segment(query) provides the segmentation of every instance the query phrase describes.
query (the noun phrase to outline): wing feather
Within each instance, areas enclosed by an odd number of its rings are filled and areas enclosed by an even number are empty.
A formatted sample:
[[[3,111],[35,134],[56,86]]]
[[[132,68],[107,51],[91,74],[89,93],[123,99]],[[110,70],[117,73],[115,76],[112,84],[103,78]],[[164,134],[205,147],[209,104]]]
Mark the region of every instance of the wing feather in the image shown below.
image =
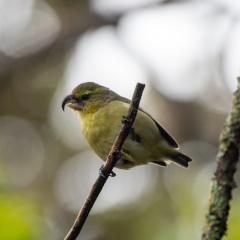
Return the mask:
[[[146,114],[155,124],[159,130],[160,134],[169,145],[175,148],[178,148],[179,146],[175,139],[156,121],[152,116],[140,108],[139,109],[139,110]],[[119,96],[117,96],[121,99],[118,99],[124,102],[129,104],[130,102],[130,100],[126,98]]]
[[[142,111],[146,114],[151,118],[158,128],[161,135],[167,142],[169,145],[175,148],[178,148],[179,146],[175,139],[165,130],[162,126],[147,113],[145,111],[141,110]]]

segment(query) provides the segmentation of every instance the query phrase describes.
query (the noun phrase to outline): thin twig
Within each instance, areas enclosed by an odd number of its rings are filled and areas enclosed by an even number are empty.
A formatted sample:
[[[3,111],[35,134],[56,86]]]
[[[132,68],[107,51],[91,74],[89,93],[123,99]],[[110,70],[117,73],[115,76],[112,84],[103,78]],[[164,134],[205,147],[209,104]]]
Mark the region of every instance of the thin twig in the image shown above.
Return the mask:
[[[230,201],[232,198],[232,191],[236,186],[234,179],[234,174],[237,168],[237,163],[240,157],[240,78],[238,78],[238,88],[234,95],[233,99],[232,110],[227,119],[224,127],[221,134],[220,139],[220,145],[218,154],[217,158],[218,162],[216,171],[213,179],[210,199],[209,208],[206,218],[206,224],[203,231],[202,240],[219,240],[226,234],[227,228],[227,221],[229,213],[230,207]]]
[[[79,234],[89,214],[90,210],[91,210],[107,179],[109,175],[112,171],[116,163],[119,159],[122,145],[127,137],[136,117],[139,105],[141,98],[145,85],[138,83],[136,86],[132,99],[129,109],[128,113],[125,119],[122,127],[113,144],[110,152],[108,156],[105,164],[102,170],[105,176],[99,175],[93,186],[80,211],[79,212],[73,225],[64,239],[65,240],[75,240]]]

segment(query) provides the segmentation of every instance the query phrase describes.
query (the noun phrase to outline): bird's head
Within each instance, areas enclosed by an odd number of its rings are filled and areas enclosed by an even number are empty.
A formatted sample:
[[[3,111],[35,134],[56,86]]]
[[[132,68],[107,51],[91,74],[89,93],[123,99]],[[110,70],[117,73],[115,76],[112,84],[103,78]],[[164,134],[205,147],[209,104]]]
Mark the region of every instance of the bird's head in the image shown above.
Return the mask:
[[[116,94],[107,88],[92,82],[87,82],[79,85],[75,88],[73,90],[71,94],[66,96],[63,101],[62,104],[63,111],[66,105],[71,108],[77,111],[84,113],[91,113],[96,111],[100,108],[106,105],[107,103],[113,99]]]

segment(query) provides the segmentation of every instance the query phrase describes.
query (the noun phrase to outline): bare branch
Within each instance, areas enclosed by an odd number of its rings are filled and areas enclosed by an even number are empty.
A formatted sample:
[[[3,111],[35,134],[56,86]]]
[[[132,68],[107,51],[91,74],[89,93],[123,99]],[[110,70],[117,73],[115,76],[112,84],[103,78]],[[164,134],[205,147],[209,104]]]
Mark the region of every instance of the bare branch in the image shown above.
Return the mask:
[[[121,149],[124,142],[127,137],[136,117],[139,105],[141,98],[145,85],[138,83],[136,86],[132,99],[127,116],[120,131],[115,140],[113,144],[110,152],[108,156],[105,164],[102,170],[105,176],[99,175],[90,192],[83,206],[79,212],[73,225],[64,239],[65,240],[72,240],[76,239],[80,232],[94,204],[104,185],[107,180],[109,175],[114,167],[120,156]]]
[[[210,200],[208,213],[206,217],[206,224],[202,236],[202,240],[220,240],[226,232],[227,228],[227,221],[229,213],[230,207],[230,201],[232,198],[232,189],[237,186],[234,181],[234,174],[236,170],[238,161],[240,156],[240,113],[240,78],[238,78],[238,88],[234,95],[233,101],[232,110],[227,119],[224,127],[220,137],[220,145],[218,154],[217,158],[218,162],[217,168],[213,179]]]

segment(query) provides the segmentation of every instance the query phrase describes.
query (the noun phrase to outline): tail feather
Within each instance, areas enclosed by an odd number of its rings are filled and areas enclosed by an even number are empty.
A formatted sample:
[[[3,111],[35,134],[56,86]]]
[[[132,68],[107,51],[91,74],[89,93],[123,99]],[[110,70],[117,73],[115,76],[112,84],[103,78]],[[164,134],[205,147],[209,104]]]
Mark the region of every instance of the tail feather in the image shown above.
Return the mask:
[[[172,155],[170,159],[174,162],[184,167],[188,167],[189,162],[193,161],[192,160],[192,159],[184,154],[183,154],[179,152],[177,152],[177,154]]]
[[[162,161],[152,161],[151,163],[161,166],[166,167],[167,165],[167,164],[164,160]]]
[[[161,159],[157,160],[151,162],[153,163],[162,166],[167,166],[169,163],[174,162],[183,167],[187,168],[192,159],[186,155],[180,152],[176,149],[170,148],[160,144],[159,149],[160,150],[159,157]]]

